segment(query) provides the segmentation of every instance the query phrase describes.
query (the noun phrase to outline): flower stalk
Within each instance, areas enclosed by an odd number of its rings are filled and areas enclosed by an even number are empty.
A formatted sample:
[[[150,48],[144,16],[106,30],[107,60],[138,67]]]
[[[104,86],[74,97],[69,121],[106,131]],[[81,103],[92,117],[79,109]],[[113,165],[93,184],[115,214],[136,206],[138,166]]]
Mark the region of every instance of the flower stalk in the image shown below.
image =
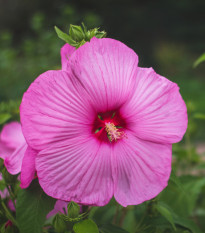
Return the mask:
[[[6,217],[10,220],[11,220],[12,223],[17,226],[17,223],[14,217],[8,209],[4,202],[2,201],[4,200],[1,200],[1,204],[5,212]]]

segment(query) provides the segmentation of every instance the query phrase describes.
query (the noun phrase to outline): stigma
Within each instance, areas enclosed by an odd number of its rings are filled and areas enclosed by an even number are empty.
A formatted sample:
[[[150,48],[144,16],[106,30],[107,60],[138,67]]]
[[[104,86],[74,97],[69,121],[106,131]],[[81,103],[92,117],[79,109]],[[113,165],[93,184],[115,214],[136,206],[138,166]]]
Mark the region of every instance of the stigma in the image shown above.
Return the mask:
[[[125,137],[126,137],[126,133],[125,135],[124,131],[119,131],[119,130],[114,124],[110,122],[106,122],[105,125],[105,129],[107,133],[107,135],[110,141],[113,142],[111,141],[116,141]]]

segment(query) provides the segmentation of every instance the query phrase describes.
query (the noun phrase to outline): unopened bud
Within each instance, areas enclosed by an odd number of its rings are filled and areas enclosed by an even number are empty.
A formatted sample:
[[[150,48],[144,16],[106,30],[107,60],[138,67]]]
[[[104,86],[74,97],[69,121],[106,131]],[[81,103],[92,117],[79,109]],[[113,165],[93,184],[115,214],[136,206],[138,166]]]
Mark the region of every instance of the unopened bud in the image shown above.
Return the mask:
[[[53,221],[53,225],[57,233],[65,233],[67,229],[67,225],[66,223],[58,213],[54,218]]]
[[[68,212],[67,216],[70,218],[77,218],[79,215],[80,210],[80,206],[76,203],[72,201],[68,204],[67,208]]]
[[[9,220],[2,226],[1,231],[1,233],[15,233],[15,227],[11,221]]]
[[[85,35],[82,28],[81,27],[81,26],[74,25],[70,25],[69,34],[73,40],[77,41],[75,42],[80,42],[84,39]]]
[[[84,44],[88,41],[90,41],[93,37],[100,38],[106,37],[106,32],[104,31],[99,31],[99,28],[96,28],[88,30],[87,29],[83,23],[82,22],[82,26],[74,25],[70,25],[69,34],[67,34],[62,31],[57,27],[55,25],[55,30],[59,38],[63,40],[67,43],[76,48],[78,48]]]

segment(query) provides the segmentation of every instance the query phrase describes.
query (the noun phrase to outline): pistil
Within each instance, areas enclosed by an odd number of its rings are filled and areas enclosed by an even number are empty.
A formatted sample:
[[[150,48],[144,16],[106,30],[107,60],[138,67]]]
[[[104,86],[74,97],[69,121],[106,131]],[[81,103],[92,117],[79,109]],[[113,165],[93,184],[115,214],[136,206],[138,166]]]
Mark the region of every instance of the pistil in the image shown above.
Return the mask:
[[[115,141],[116,141],[125,137],[127,135],[123,132],[125,131],[119,131],[119,130],[114,124],[110,122],[106,122],[105,125],[105,129],[107,132],[108,137],[111,142],[114,140]]]

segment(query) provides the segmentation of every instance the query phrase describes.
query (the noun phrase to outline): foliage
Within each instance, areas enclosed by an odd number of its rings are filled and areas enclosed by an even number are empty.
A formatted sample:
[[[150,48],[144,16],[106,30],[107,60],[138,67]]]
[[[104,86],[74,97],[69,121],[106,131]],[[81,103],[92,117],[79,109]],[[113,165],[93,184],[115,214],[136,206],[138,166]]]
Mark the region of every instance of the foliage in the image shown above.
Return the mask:
[[[194,65],[194,69],[195,68],[200,64],[205,61],[205,53],[203,53],[194,63],[193,67]]]
[[[46,219],[47,214],[54,208],[54,205],[56,200],[46,195],[40,187],[37,180],[34,180],[28,189],[21,189],[18,194],[17,200],[16,213],[16,217],[18,225],[19,231],[22,233],[40,233],[42,232],[42,228]]]

